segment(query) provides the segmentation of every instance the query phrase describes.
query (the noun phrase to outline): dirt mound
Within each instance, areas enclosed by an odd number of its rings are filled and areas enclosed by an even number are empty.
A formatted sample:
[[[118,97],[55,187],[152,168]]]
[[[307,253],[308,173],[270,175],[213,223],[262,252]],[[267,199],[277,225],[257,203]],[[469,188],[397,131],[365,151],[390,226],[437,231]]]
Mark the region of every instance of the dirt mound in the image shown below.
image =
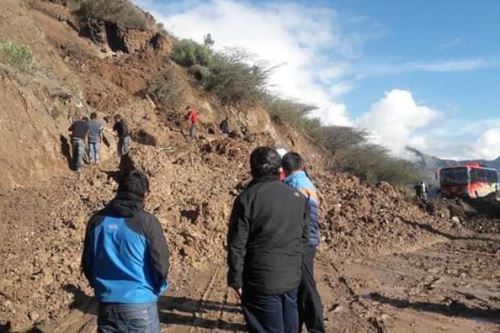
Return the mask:
[[[320,251],[324,266],[352,257],[370,256],[452,237],[464,227],[451,222],[450,208],[443,203],[431,210],[424,206],[418,206],[401,191],[386,183],[372,186],[349,175],[327,171],[325,153],[312,146],[306,138],[285,125],[275,126],[262,108],[253,106],[245,109],[220,105],[189,81],[186,72],[168,60],[170,38],[154,36],[148,32],[114,31],[120,27],[103,27],[102,41],[110,40],[111,33],[127,46],[128,53],[101,51],[104,44],[95,44],[78,36],[72,17],[63,6],[47,3],[43,11],[28,10],[13,0],[5,0],[8,5],[29,18],[29,27],[41,35],[35,42],[22,32],[15,20],[9,19],[25,43],[30,43],[44,70],[58,72],[56,83],[73,84],[68,100],[27,83],[23,85],[0,71],[0,104],[6,111],[0,115],[0,129],[7,141],[0,149],[2,174],[0,194],[0,310],[0,328],[10,326],[17,331],[64,317],[69,310],[87,301],[92,292],[80,272],[79,265],[85,225],[93,211],[100,209],[113,197],[121,171],[133,167],[142,170],[151,179],[151,192],[146,208],[160,219],[171,248],[172,258],[171,285],[184,293],[197,288],[198,276],[185,276],[190,272],[196,272],[212,281],[208,285],[224,286],[225,247],[228,218],[234,199],[250,180],[248,156],[255,147],[265,144],[306,154],[310,173],[321,194],[321,223],[322,243]],[[126,119],[133,134],[132,153],[120,162],[114,157],[115,141],[107,130],[109,144],[104,149],[105,155],[100,166],[86,166],[80,175],[69,172],[62,152],[69,152],[66,129],[68,117],[79,117],[95,107],[109,130],[111,116],[119,112]],[[166,68],[174,71],[182,89],[183,102],[200,106],[202,140],[190,142],[181,132],[183,115],[177,110],[158,107],[142,92],[156,73]],[[237,135],[229,137],[219,134],[214,124],[228,115]],[[62,116],[51,115],[52,106],[67,106]],[[7,23],[0,11],[0,28]],[[211,277],[214,265],[217,269]]]
[[[437,199],[430,201],[427,208],[436,214],[442,217],[448,217],[466,228],[475,232],[484,233],[500,233],[500,200],[495,192],[485,197],[471,199]]]
[[[313,177],[323,198],[321,209],[324,213],[323,235],[327,250],[337,257],[357,256],[369,253],[376,254],[403,247],[420,244],[430,237],[434,237],[439,234],[438,229],[446,229],[451,225],[447,219],[432,215],[418,206],[401,190],[394,188],[389,184],[382,183],[374,187],[350,175],[342,174],[322,173]]]

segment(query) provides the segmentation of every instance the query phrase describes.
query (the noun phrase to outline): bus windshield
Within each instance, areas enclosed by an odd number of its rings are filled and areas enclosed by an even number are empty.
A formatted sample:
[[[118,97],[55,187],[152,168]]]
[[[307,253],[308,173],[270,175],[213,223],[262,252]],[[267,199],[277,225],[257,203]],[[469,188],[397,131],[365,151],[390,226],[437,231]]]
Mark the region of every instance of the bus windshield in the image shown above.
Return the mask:
[[[463,167],[460,168],[456,168],[442,169],[440,173],[440,179],[441,185],[467,185],[469,182],[469,175],[467,171],[467,168]]]

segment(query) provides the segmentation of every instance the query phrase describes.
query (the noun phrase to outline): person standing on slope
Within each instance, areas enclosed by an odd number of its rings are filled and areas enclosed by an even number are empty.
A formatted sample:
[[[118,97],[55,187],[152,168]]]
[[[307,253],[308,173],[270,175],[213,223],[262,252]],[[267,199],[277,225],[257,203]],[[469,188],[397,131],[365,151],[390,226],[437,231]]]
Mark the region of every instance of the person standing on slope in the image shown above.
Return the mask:
[[[228,247],[228,285],[240,295],[243,312],[250,333],[297,333],[299,329],[297,302],[297,289],[300,283],[303,252],[308,240],[308,220],[309,216],[306,199],[300,192],[291,188],[279,180],[278,176],[282,161],[274,149],[267,147],[261,147],[254,150],[250,157],[251,172],[253,179],[248,186],[235,200],[230,219],[227,241]]]
[[[97,118],[97,113],[93,112],[90,116],[90,120],[88,124],[89,128],[88,143],[88,152],[91,165],[92,164],[98,164],[100,160],[100,145],[102,141],[103,133],[103,127],[101,123]]]
[[[83,272],[92,288],[99,303],[98,316],[98,333],[135,332],[143,332],[160,333],[160,328],[157,304],[159,297],[168,287],[167,278],[169,267],[169,250],[161,225],[156,217],[144,211],[144,204],[149,192],[149,182],[147,177],[139,171],[135,170],[124,175],[120,181],[116,197],[102,210],[94,214],[87,225],[82,258],[82,266]]]
[[[309,333],[325,332],[323,317],[323,310],[320,296],[317,290],[314,275],[314,260],[317,249],[320,242],[319,225],[319,197],[315,187],[310,179],[305,172],[303,158],[297,153],[291,152],[284,155],[282,161],[282,166],[286,176],[284,182],[293,188],[298,190],[305,195],[307,199],[310,217],[309,222],[309,243],[305,250],[304,259],[302,270],[302,280],[298,290],[298,298],[299,316],[300,328],[304,323]]]
[[[189,137],[190,135],[191,140],[196,140],[197,138],[197,128],[199,120],[199,116],[198,112],[195,107],[191,106],[187,106],[186,109],[188,112],[186,116],[186,120],[188,121],[190,128]]]
[[[220,123],[219,127],[222,133],[226,135],[229,135],[230,131],[229,126],[229,121],[228,117],[224,117],[226,118]]]
[[[121,116],[118,114],[114,116],[115,123],[113,127],[113,131],[115,132],[118,137],[117,153],[119,158],[121,159],[121,157],[128,154],[130,150],[130,145],[131,139],[127,124]]]
[[[89,133],[88,117],[83,117],[82,120],[78,120],[72,123],[73,124],[69,127],[72,149],[72,166],[74,171],[80,172],[81,167],[83,160],[83,156],[85,152],[86,141]]]

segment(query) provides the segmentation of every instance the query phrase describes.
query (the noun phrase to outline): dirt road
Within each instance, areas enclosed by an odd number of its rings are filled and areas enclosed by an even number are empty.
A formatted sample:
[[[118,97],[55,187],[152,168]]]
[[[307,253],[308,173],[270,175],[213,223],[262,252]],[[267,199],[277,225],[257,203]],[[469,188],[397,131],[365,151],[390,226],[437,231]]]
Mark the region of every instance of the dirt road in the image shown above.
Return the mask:
[[[319,255],[316,272],[320,291],[323,299],[327,331],[332,332],[500,332],[500,238],[496,236],[478,235],[463,237],[449,235],[423,248],[410,249],[373,258],[369,256],[341,262],[331,261],[323,255]],[[243,321],[234,293],[225,286],[225,266],[221,263],[207,264],[205,268],[183,272],[172,283],[172,289],[160,301],[162,332],[192,332],[245,331]],[[70,316],[61,322],[42,328],[43,332],[94,332],[96,328],[95,317],[95,304],[75,288],[73,292],[78,303]]]

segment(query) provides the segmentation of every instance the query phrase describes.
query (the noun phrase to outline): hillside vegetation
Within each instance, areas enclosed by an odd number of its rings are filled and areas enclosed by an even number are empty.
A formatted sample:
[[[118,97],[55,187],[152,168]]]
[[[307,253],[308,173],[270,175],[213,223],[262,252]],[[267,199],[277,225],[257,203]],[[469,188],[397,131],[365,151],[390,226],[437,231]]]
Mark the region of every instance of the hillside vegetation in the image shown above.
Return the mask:
[[[417,181],[421,176],[412,164],[404,160],[392,156],[388,150],[382,146],[370,143],[366,132],[351,127],[323,126],[319,119],[310,116],[310,112],[317,108],[313,105],[305,105],[301,103],[276,96],[268,91],[266,84],[274,68],[266,67],[250,57],[243,51],[238,49],[221,52],[212,51],[211,45],[215,42],[208,35],[205,39],[205,44],[199,44],[191,40],[181,40],[174,43],[171,57],[179,64],[188,68],[190,73],[199,81],[204,89],[217,95],[222,103],[238,104],[255,103],[261,104],[270,115],[272,120],[279,124],[284,123],[288,124],[308,137],[315,144],[325,149],[334,156],[335,162],[332,168],[339,171],[350,172],[374,184],[381,181],[386,181],[395,185],[404,186]]]

